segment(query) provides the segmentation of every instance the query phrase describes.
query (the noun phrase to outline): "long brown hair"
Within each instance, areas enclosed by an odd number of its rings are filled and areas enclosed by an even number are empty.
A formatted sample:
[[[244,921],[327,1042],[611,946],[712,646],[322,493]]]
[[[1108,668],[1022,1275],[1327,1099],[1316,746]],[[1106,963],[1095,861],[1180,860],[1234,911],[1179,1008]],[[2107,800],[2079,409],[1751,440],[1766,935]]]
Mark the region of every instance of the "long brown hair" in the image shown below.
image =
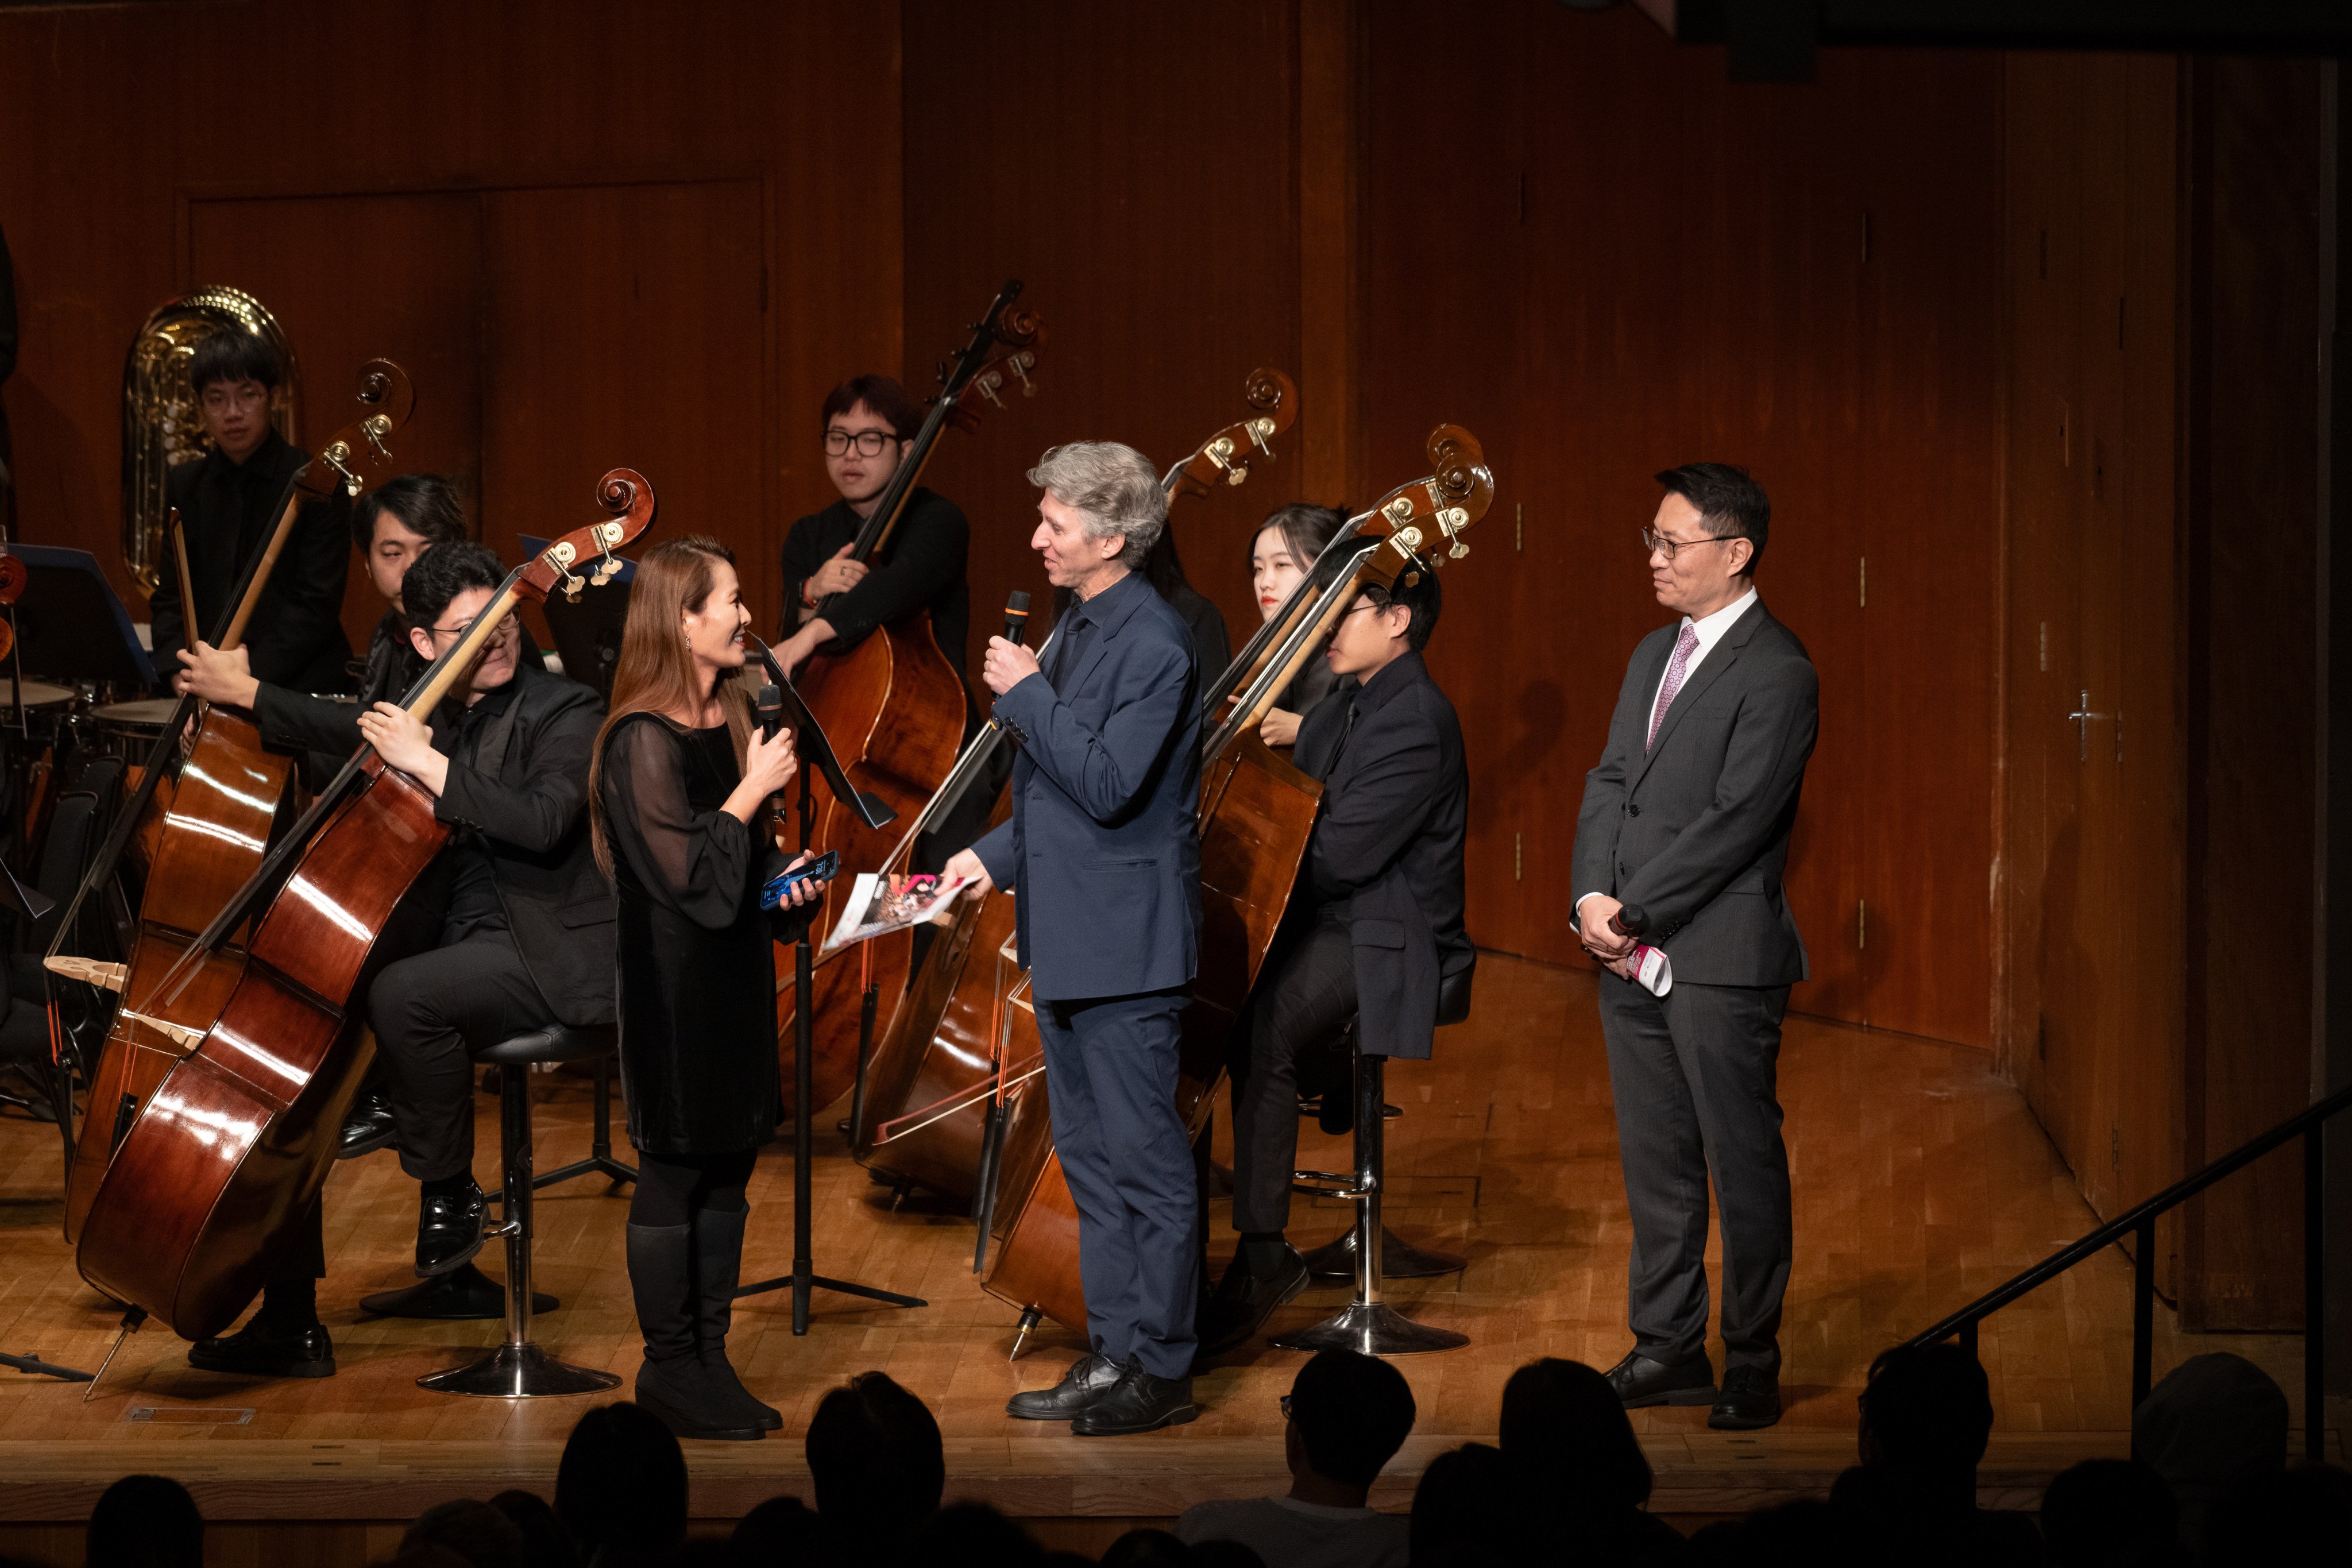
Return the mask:
[[[683,615],[703,610],[715,586],[715,563],[736,564],[730,551],[712,537],[693,534],[659,544],[637,563],[630,587],[630,600],[607,717],[598,735],[591,767],[589,793],[593,842],[597,865],[609,879],[613,875],[613,860],[600,784],[606,743],[616,725],[635,714],[698,711],[702,700],[695,661],[683,634]],[[714,692],[725,714],[739,767],[743,764],[751,726],[751,706],[732,671],[721,673]]]

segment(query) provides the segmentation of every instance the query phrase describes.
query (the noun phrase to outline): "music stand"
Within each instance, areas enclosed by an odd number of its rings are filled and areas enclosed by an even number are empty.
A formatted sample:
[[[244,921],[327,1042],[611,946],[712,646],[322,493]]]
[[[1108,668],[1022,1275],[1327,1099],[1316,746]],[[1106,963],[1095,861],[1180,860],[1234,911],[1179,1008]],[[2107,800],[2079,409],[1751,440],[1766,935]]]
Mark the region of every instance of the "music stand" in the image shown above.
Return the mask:
[[[790,1287],[793,1293],[793,1333],[803,1337],[808,1330],[810,1297],[814,1287],[901,1307],[926,1306],[922,1299],[814,1274],[811,1258],[814,1008],[812,919],[795,944],[794,1258],[791,1274],[736,1288],[736,1300]],[[811,772],[821,773],[836,800],[849,806],[870,830],[880,828],[895,818],[895,813],[878,798],[856,789],[847,779],[823,730],[763,644],[754,639],[755,657],[766,665],[772,683],[760,693],[759,708],[765,732],[772,736],[789,712],[802,762],[798,803],[801,851],[807,853],[814,826]]]
[[[28,570],[27,585],[16,606],[17,644],[23,666],[36,675],[57,675],[147,689],[162,684],[147,650],[141,646],[129,614],[90,552],[63,547],[12,544],[8,552],[24,561]]]
[[[622,558],[619,571],[607,582],[607,588],[618,584],[620,591],[585,595],[576,605],[562,595],[550,595],[541,605],[567,678],[592,687],[608,700],[620,653],[635,563]],[[532,555],[543,553],[551,541],[524,534],[520,542]]]

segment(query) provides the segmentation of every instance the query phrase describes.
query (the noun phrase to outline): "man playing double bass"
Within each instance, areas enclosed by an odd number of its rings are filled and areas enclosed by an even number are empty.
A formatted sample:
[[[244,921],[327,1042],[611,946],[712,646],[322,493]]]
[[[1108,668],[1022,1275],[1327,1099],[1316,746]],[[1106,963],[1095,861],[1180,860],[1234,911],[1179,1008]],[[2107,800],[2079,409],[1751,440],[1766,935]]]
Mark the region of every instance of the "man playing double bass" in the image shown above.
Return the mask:
[[[1476,957],[1464,925],[1464,849],[1469,791],[1458,717],[1421,657],[1443,606],[1436,576],[1423,570],[1414,582],[1367,586],[1339,619],[1323,656],[1339,683],[1299,722],[1293,762],[1325,787],[1289,910],[1234,1036],[1230,1058],[1234,1139],[1233,1223],[1242,1239],[1202,1318],[1200,1338],[1204,1355],[1234,1349],[1255,1335],[1274,1310],[1307,1288],[1308,1268],[1285,1237],[1297,1139],[1299,1068],[1323,1060],[1356,1022],[1356,1051],[1366,1056],[1428,1058],[1438,1023],[1459,1021]],[[1326,1105],[1352,1102],[1345,1067],[1318,1074]]]
[[[273,531],[290,481],[310,458],[279,437],[270,424],[270,403],[282,374],[270,345],[247,331],[217,331],[195,345],[189,375],[212,450],[199,461],[174,466],[167,479],[167,497],[181,517],[193,583],[181,583],[176,551],[163,551],[152,602],[153,661],[160,669],[177,672],[173,655],[205,635],[236,593],[244,571]],[[245,639],[250,671],[257,678],[303,692],[344,690],[351,651],[340,620],[346,575],[344,504],[340,487],[331,501],[305,503],[257,604]]]
[[[961,682],[965,678],[970,613],[968,577],[969,522],[955,503],[919,485],[912,489],[888,538],[867,563],[851,558],[858,531],[874,514],[923,418],[922,410],[894,378],[868,374],[845,382],[829,393],[822,410],[825,468],[842,499],[793,524],[782,550],[784,610],[773,651],[789,674],[817,654],[845,654],[880,628],[928,610],[936,644]],[[965,847],[984,826],[995,795],[994,784],[967,792],[962,805],[917,845],[911,868],[935,870],[948,853]],[[967,687],[965,740],[979,728],[978,713]],[[836,601],[822,615],[818,606],[834,595]]]
[[[482,1247],[487,1199],[472,1174],[474,1088],[470,1051],[538,1026],[609,1024],[614,1016],[613,895],[594,863],[585,808],[589,764],[605,706],[593,690],[520,658],[520,625],[510,617],[425,725],[388,701],[359,716],[359,731],[381,756],[436,797],[436,816],[456,829],[441,857],[446,889],[436,946],[390,963],[365,983],[366,1010],[387,1070],[403,1170],[422,1184],[415,1271],[426,1279],[452,1271]],[[244,1331],[193,1346],[190,1363],[205,1369],[278,1376],[326,1376],[334,1371],[331,1344],[316,1311],[314,1279],[324,1271],[315,1209],[307,1237]],[[413,650],[427,663],[450,650],[493,599],[506,574],[494,552],[461,541],[436,546],[407,571],[400,588]]]
[[[1080,442],[1050,449],[1028,477],[1044,489],[1033,541],[1053,584],[1076,594],[1044,658],[1002,637],[990,639],[983,672],[996,715],[1017,743],[1009,821],[950,859],[946,871],[1014,891],[1019,962],[1028,968],[1045,1058],[1054,1140],[1079,1215],[1079,1271],[1087,1304],[1090,1347],[1054,1388],[1015,1395],[1007,1411],[1019,1419],[1070,1420],[1076,1435],[1134,1434],[1195,1418],[1190,1373],[1198,1274],[1195,1175],[1190,1142],[1176,1108],[1180,1016],[1195,974],[1200,925],[1198,802],[1199,679],[1186,624],[1136,571],[1166,522],[1167,501],[1151,462],[1129,447]]]

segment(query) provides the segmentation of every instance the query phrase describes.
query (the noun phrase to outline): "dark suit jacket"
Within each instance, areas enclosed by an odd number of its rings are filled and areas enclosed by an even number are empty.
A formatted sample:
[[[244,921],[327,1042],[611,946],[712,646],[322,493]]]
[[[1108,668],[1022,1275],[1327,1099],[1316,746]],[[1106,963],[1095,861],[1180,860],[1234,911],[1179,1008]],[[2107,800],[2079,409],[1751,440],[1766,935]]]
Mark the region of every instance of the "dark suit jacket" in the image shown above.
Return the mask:
[[[1416,653],[1407,653],[1360,686],[1346,679],[1302,721],[1293,761],[1326,786],[1298,888],[1318,912],[1336,908],[1351,930],[1359,1004],[1358,1048],[1365,1054],[1423,1058],[1431,1055],[1442,980],[1465,984],[1476,957],[1464,925],[1464,852],[1469,792],[1457,713]],[[1351,701],[1358,715],[1352,732],[1346,732],[1346,716]]]
[[[1766,612],[1760,598],[1727,630],[1670,706],[1651,750],[1643,749],[1654,698],[1679,633],[1679,621],[1648,635],[1633,655],[1600,763],[1588,774],[1572,858],[1570,898],[1598,891],[1643,908],[1653,924],[1646,940],[1671,956],[1676,983],[1751,986],[1783,986],[1807,977],[1807,959],[1800,933],[1783,899],[1782,878],[1806,764],[1816,738],[1818,680],[1801,640]]]
[[[840,653],[856,646],[879,626],[894,624],[919,611],[929,611],[935,640],[960,677],[965,672],[970,616],[967,563],[970,532],[968,520],[953,502],[919,486],[912,490],[887,542],[869,563],[871,569],[858,585],[838,598],[827,617],[838,637],[821,652]],[[794,521],[782,552],[785,636],[798,627],[800,597],[803,584],[845,545],[854,542],[862,522],[845,500]]]
[[[1199,747],[1198,677],[1185,623],[1139,575],[1129,575],[1071,614],[1095,622],[1057,689],[1041,674],[1023,680],[992,705],[1019,746],[1011,783],[1013,816],[972,846],[998,886],[1016,890],[1016,949],[1038,999],[1060,1001],[1134,994],[1186,985],[1196,973],[1200,916],[1198,840]]]
[[[274,528],[288,486],[310,458],[272,433],[243,466],[233,464],[216,449],[199,461],[173,467],[167,479],[167,499],[181,513],[195,589],[193,618],[168,540],[157,565],[158,584],[151,598],[152,655],[156,669],[168,675],[180,668],[173,655],[194,638],[213,637],[246,568]],[[306,502],[247,628],[245,642],[255,678],[299,691],[347,690],[351,650],[341,626],[341,609],[351,547],[348,503],[339,488],[332,500]]]
[[[436,806],[436,817],[461,831],[472,830],[487,854],[507,921],[536,986],[559,1019],[569,1026],[614,1021],[615,894],[594,863],[586,809],[589,769],[605,711],[604,700],[587,687],[526,662],[517,668],[514,699],[504,711],[481,727],[470,745],[454,750],[459,710],[446,702],[431,720],[434,745],[450,758],[446,787]],[[263,735],[269,743],[347,755],[358,747],[357,705],[278,692]]]

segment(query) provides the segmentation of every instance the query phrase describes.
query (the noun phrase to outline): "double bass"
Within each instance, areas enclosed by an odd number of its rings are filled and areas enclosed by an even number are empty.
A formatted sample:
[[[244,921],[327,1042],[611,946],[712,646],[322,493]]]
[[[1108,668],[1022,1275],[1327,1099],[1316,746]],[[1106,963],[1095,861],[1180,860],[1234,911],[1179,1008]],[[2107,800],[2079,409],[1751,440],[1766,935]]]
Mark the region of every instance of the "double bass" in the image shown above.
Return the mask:
[[[1228,670],[1202,752],[1200,961],[1192,1000],[1180,1019],[1178,1112],[1197,1141],[1223,1073],[1229,1038],[1285,913],[1316,819],[1322,786],[1268,748],[1257,733],[1260,721],[1366,585],[1387,585],[1468,553],[1461,537],[1491,505],[1496,482],[1475,437],[1451,425],[1440,426],[1426,442],[1433,472],[1391,491],[1371,510],[1349,520],[1295,592]],[[1087,1318],[1079,1271],[1077,1211],[1052,1146],[1044,1077],[1028,1069],[1024,1058],[1043,1058],[1032,1006],[1017,987],[999,1007],[1004,1058],[1024,1076],[1018,1138],[1008,1131],[998,1180],[1003,1194],[992,1219],[995,1246],[982,1288],[1022,1312],[1012,1353],[1016,1357],[1043,1315],[1083,1331]]]
[[[159,983],[158,1006],[167,1012],[210,977],[212,957],[230,930],[255,917],[245,961],[209,1028],[167,1026],[160,1030],[176,1057],[126,1130],[83,1219],[76,1260],[85,1280],[139,1313],[156,1315],[190,1341],[221,1333],[268,1280],[332,1167],[339,1131],[373,1053],[373,1041],[352,1011],[355,990],[388,919],[447,838],[433,795],[362,745]],[[417,679],[400,706],[425,720],[518,605],[607,582],[622,565],[614,554],[650,527],[656,504],[650,485],[634,470],[613,469],[599,481],[597,498],[605,519],[564,535],[509,575],[464,636]]]
[[[940,934],[872,1055],[862,1113],[853,1118],[853,1154],[864,1164],[895,1182],[919,1184],[955,1201],[969,1202],[982,1184],[983,1162],[1003,1136],[994,1124],[1003,1090],[1002,1000],[1015,974],[1008,950],[1013,931],[1013,895],[993,889],[983,898],[957,905],[951,924]],[[1245,482],[1256,460],[1273,461],[1273,442],[1293,426],[1299,411],[1297,388],[1281,370],[1260,366],[1246,378],[1243,397],[1250,416],[1216,432],[1168,470],[1160,484],[1171,500]],[[1002,731],[992,720],[977,737],[882,869],[900,869],[919,833],[944,816],[1003,743]],[[1211,687],[1207,705],[1215,706],[1223,689]],[[1010,807],[1000,801],[998,818]]]
[[[252,717],[184,695],[147,759],[137,787],[78,894],[73,907],[112,874],[115,859],[153,798],[158,805],[133,944],[126,965],[97,964],[62,953],[75,925],[70,909],[45,961],[51,973],[123,994],[91,1074],[83,1126],[68,1171],[63,1232],[75,1240],[109,1162],[142,1106],[178,1056],[164,1027],[205,1027],[236,981],[244,955],[226,945],[207,960],[202,978],[170,1007],[158,1006],[160,979],[258,866],[277,828],[292,815],[292,759],[265,751]],[[362,366],[356,393],[362,416],[336,433],[292,480],[278,518],[214,629],[213,647],[236,649],[303,507],[341,491],[352,499],[392,465],[388,443],[414,413],[414,391],[405,371],[386,359]],[[177,780],[167,795],[157,793],[174,759]],[[182,731],[193,718],[196,728],[183,752]]]
[[[814,656],[794,679],[797,689],[857,789],[887,805],[890,819],[913,816],[951,767],[962,741],[968,704],[963,684],[938,646],[926,611],[877,630],[845,654]],[[1031,396],[1045,327],[1033,309],[1014,306],[1024,287],[1016,279],[1000,289],[963,349],[943,366],[930,411],[852,544],[851,558],[862,563],[887,543],[947,425],[976,430],[983,403],[999,405],[1013,384]],[[861,946],[858,963],[825,963],[815,973],[812,1077],[815,1110],[837,1099],[855,1080],[862,1019],[868,996],[895,995],[904,989],[911,957],[911,934],[898,933]],[[819,930],[836,919],[856,875],[878,869],[894,848],[889,831],[872,829],[827,793],[817,813],[810,845],[840,855],[835,881],[819,917]],[[780,979],[777,1004],[778,1048],[788,1115],[794,1093],[794,990]],[[778,975],[790,975],[793,965],[780,945]],[[815,609],[824,617],[839,596],[827,596]]]

